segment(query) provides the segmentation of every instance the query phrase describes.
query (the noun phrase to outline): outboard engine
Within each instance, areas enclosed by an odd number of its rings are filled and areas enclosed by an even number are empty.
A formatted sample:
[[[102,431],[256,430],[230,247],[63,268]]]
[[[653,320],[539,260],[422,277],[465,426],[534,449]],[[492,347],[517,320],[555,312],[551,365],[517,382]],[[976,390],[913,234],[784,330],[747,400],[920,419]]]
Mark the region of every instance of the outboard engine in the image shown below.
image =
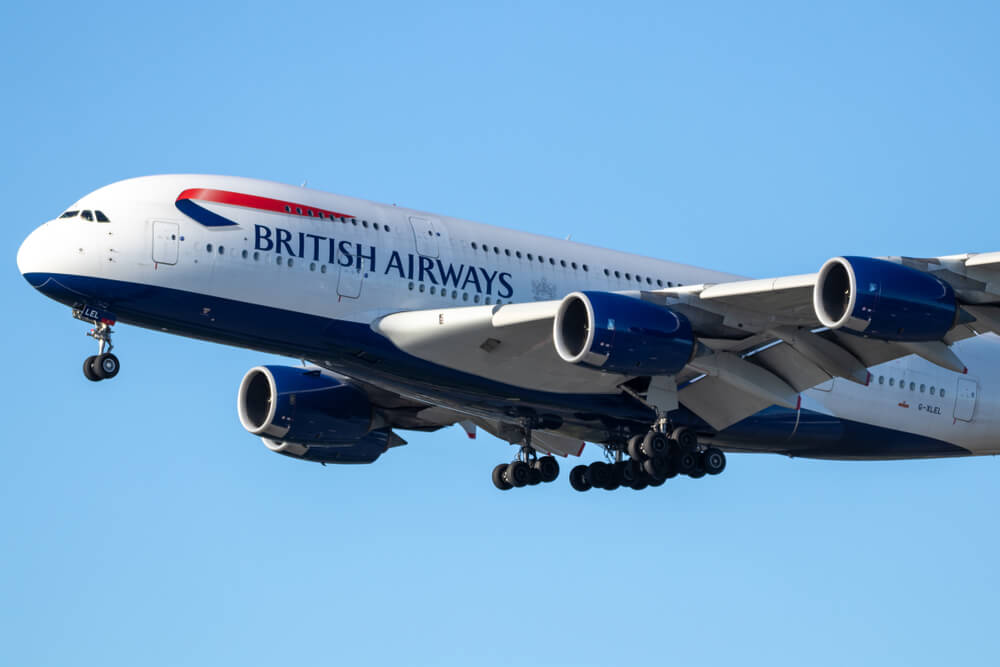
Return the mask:
[[[375,412],[366,394],[361,389],[319,369],[278,366],[258,366],[247,372],[240,385],[238,396],[238,412],[241,423],[248,432],[261,437],[267,447],[275,452],[301,459],[326,463],[372,463],[389,447],[393,436],[388,428],[375,428]]]
[[[880,340],[918,342],[940,340],[955,324],[958,311],[954,290],[949,284],[925,272],[884,260],[864,257],[836,257],[827,261],[820,270],[814,289],[813,301],[817,318],[826,327]]]
[[[583,291],[568,294],[560,305],[554,320],[553,334],[556,351],[564,361],[606,371],[630,375],[671,375],[681,370],[693,356],[696,346],[690,323],[685,316],[666,307],[615,293]]]

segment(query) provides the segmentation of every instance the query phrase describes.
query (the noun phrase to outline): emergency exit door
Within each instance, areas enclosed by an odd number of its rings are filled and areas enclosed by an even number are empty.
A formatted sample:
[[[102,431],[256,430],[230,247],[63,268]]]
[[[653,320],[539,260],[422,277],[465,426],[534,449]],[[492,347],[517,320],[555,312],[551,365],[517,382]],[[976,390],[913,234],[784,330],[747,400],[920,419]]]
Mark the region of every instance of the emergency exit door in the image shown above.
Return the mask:
[[[974,414],[977,398],[978,388],[976,380],[964,379],[959,379],[958,383],[954,413],[955,420],[972,421]]]
[[[179,248],[179,225],[176,223],[160,221],[154,221],[152,231],[153,235],[152,254],[153,261],[158,264],[174,265],[178,262]]]

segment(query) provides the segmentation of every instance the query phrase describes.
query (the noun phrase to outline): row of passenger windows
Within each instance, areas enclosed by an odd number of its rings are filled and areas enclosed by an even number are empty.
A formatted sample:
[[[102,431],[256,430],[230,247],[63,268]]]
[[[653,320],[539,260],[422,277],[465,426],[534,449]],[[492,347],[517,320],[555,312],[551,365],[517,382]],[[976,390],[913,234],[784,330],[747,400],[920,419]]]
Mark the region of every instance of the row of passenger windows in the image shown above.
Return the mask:
[[[557,260],[551,256],[547,258],[549,264],[554,266],[558,263],[561,267],[576,270],[581,269],[585,272],[589,272],[589,266],[572,261],[568,262],[563,259]],[[644,277],[636,273],[634,277],[639,284],[644,283],[651,286],[654,284],[659,287],[673,287],[674,283],[670,281],[665,282],[661,279],[654,279],[648,276]],[[524,258],[532,262],[536,257],[533,253],[523,253],[518,250],[503,249],[503,254],[508,257]],[[471,241],[471,249],[476,250],[481,249],[487,253],[492,252],[496,255],[501,254],[501,248]],[[631,281],[634,276],[629,272],[622,273],[621,271],[604,268],[604,275],[608,277],[613,276],[617,279],[621,279],[624,274],[624,279]],[[546,257],[542,255],[537,255],[537,259],[542,264],[546,263]],[[681,287],[681,282],[676,284]]]
[[[355,218],[348,218],[344,216],[338,216],[331,212],[315,209],[297,207],[293,208],[289,205],[285,205],[286,213],[339,221],[346,224],[348,221],[355,226],[360,225],[364,228],[369,228],[369,221],[363,220],[359,221]],[[674,281],[666,281],[628,272],[605,268],[603,271],[605,276],[630,281],[634,278],[637,283],[660,287],[675,287]],[[480,244],[474,241],[470,245],[473,250],[481,249],[487,253],[491,252],[496,255],[504,254],[505,256],[534,261],[536,257],[533,252],[523,253],[519,250],[504,249],[486,244]],[[589,272],[589,266],[572,261],[537,255],[538,262],[543,264],[547,262],[554,267],[557,263],[562,267]],[[391,231],[389,225],[372,222],[371,227],[375,230],[383,229],[387,232]],[[675,285],[681,287],[682,282]],[[434,232],[428,231],[429,236]]]
[[[331,220],[332,221],[339,221],[345,224],[349,222],[355,226],[359,225],[365,228],[369,228],[369,222],[365,220],[358,221],[355,217],[338,216],[334,213],[315,209],[296,207],[294,209],[289,205],[284,206],[286,213]],[[377,231],[381,229],[387,232],[391,231],[390,226],[386,224],[380,225],[380,223],[373,222],[370,227]]]
[[[295,258],[288,257],[287,260],[278,254],[275,259],[277,265],[286,265],[290,268],[295,265]],[[261,257],[260,252],[256,251],[251,253],[245,249],[240,252],[243,259],[248,259],[252,257],[252,261],[259,261]],[[225,255],[225,248],[222,244],[216,247],[211,244],[206,244],[206,252],[211,253],[216,252],[220,255]],[[327,271],[327,265],[323,263],[309,262],[309,271],[316,271],[318,266],[320,272],[325,274]]]
[[[909,391],[917,391],[919,386],[919,393],[923,393],[927,392],[932,396],[938,396],[944,399],[946,392],[944,388],[937,389],[933,386],[928,387],[924,384],[920,384],[910,381],[908,387]],[[878,384],[883,386],[887,382],[890,387],[896,387],[898,382],[899,388],[905,391],[907,388],[907,384],[903,378],[897,379],[893,377],[888,377],[880,375],[878,379]]]
[[[100,210],[90,211],[92,210],[68,210],[59,216],[60,219],[71,218],[75,217],[78,215],[85,220],[90,221],[95,221],[105,223],[110,222],[109,218]]]
[[[441,287],[439,293],[444,298],[450,298],[456,301],[461,293],[461,301],[470,301],[470,294],[467,292],[460,292],[456,290],[449,291],[446,287]],[[438,294],[438,288],[432,284],[429,288],[423,283],[419,283],[409,282],[408,287],[410,291],[416,290],[423,294],[426,291],[433,295]],[[504,302],[500,299],[493,301],[492,297],[488,296],[483,297],[478,294],[474,294],[472,299],[474,303],[478,304],[482,301],[487,305],[495,304],[501,306]]]

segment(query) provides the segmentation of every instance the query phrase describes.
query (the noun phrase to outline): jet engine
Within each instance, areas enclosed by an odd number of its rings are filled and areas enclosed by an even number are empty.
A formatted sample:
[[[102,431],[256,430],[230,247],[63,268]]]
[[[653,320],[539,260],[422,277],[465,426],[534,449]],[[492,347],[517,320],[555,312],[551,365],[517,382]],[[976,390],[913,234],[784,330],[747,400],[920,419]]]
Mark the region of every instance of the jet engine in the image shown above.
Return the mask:
[[[243,427],[252,434],[260,436],[268,448],[275,452],[301,459],[326,463],[371,463],[385,451],[394,437],[388,428],[376,428],[375,412],[364,390],[317,369],[276,366],[258,366],[247,372],[240,385],[238,396],[238,414]]]
[[[836,257],[827,261],[820,270],[813,292],[814,308],[819,321],[827,327],[881,340],[915,342],[940,340],[955,324],[958,310],[954,291],[949,284],[925,272],[884,260],[862,257]]]
[[[690,323],[683,315],[665,307],[623,295],[604,292],[584,291],[571,293],[564,298],[555,315],[553,334],[556,351],[564,361],[610,372],[633,375],[671,375],[682,369],[694,354],[696,346]]]

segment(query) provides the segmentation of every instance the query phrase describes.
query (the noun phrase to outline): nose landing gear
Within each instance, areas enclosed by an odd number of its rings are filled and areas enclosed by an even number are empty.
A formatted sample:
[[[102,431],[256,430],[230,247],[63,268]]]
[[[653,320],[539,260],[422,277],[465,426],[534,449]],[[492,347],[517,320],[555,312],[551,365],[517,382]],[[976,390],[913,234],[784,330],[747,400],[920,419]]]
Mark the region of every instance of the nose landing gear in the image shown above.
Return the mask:
[[[73,316],[77,319],[95,325],[87,334],[98,342],[98,354],[86,358],[83,364],[83,373],[87,379],[94,382],[114,378],[120,370],[120,363],[117,357],[111,353],[113,346],[111,339],[112,330],[111,326],[116,321],[110,315],[89,307],[81,309],[74,309]]]

